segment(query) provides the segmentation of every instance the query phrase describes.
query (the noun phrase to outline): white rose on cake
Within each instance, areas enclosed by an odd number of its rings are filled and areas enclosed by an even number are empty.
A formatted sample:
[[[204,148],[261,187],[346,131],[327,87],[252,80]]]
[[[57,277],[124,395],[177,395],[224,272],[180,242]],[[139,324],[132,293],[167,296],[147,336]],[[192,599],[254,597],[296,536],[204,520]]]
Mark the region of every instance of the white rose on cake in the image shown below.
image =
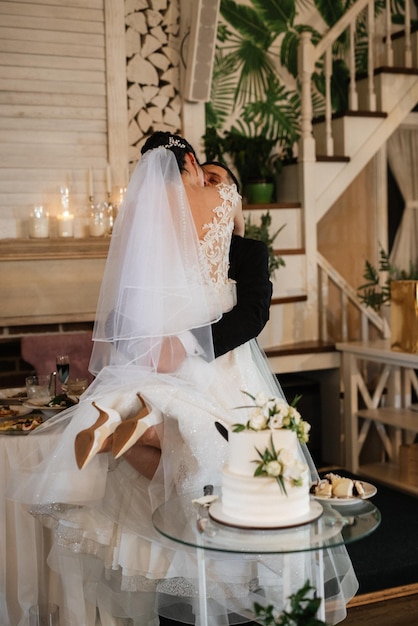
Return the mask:
[[[276,460],[268,462],[265,466],[266,475],[276,478],[281,475],[282,471],[282,463],[277,460]]]
[[[264,430],[267,426],[267,418],[264,414],[263,409],[259,408],[254,410],[250,418],[249,423],[249,427],[254,430]]]
[[[309,438],[310,424],[304,421],[295,406],[301,396],[296,397],[290,406],[283,398],[269,397],[262,393],[255,395],[242,391],[253,400],[254,406],[237,407],[241,409],[248,408],[252,409],[247,422],[234,424],[233,429],[234,433],[253,431],[259,433],[267,431],[271,432],[268,445],[263,449],[255,448],[259,458],[253,461],[257,465],[254,473],[254,477],[268,477],[276,480],[283,493],[287,493],[286,486],[298,487],[303,485],[302,477],[306,471],[306,464],[302,463],[292,452],[285,448],[276,449],[273,440],[273,433],[286,430],[292,431],[300,442],[306,443]]]
[[[296,432],[298,439],[305,444],[309,439],[310,424],[303,420],[300,413],[295,407],[301,396],[296,396],[291,406],[283,398],[271,397],[266,397],[264,393],[259,393],[255,396],[245,391],[242,392],[253,400],[255,407],[245,405],[237,408],[241,409],[246,408],[254,408],[247,423],[238,423],[233,425],[234,432],[239,432],[247,429],[256,431],[265,430],[287,429]]]

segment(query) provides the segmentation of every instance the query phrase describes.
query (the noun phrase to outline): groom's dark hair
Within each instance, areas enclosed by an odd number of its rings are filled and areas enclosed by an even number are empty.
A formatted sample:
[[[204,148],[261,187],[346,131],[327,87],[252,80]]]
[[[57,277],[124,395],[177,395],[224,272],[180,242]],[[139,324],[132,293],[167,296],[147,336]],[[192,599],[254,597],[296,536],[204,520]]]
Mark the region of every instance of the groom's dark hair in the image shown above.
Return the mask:
[[[204,163],[200,165],[204,168],[205,165],[212,165],[217,166],[222,168],[226,171],[230,181],[236,185],[238,192],[240,188],[240,186],[237,178],[230,168],[223,162],[219,161],[207,161]]]

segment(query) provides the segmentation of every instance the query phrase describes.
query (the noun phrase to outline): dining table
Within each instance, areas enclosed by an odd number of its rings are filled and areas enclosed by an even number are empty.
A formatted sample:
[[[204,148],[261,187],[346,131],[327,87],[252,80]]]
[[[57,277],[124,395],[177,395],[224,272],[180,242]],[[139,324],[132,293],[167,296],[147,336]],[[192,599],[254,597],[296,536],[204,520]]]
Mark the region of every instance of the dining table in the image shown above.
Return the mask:
[[[200,626],[212,626],[216,621],[210,614],[210,596],[207,583],[207,568],[212,555],[233,560],[244,568],[249,560],[264,563],[276,580],[277,586],[281,591],[269,599],[276,614],[283,611],[291,594],[299,592],[294,582],[299,578],[295,574],[300,567],[303,574],[298,583],[300,588],[306,582],[304,575],[310,569],[310,583],[321,600],[317,614],[318,620],[325,620],[325,603],[324,554],[327,549],[352,543],[363,539],[376,530],[382,520],[380,512],[370,499],[363,500],[358,498],[336,501],[317,501],[311,497],[311,507],[318,505],[322,512],[314,514],[310,522],[286,525],[281,528],[263,528],[234,524],[229,521],[219,522],[219,514],[211,515],[211,505],[207,512],[202,511],[202,505],[198,506],[202,493],[195,492],[174,497],[161,505],[153,512],[153,525],[160,534],[185,550],[194,549],[198,566],[198,593]],[[221,498],[221,487],[214,487],[214,496]]]
[[[8,483],[14,467],[32,451],[41,454],[42,448],[51,446],[51,434],[41,432],[30,436],[20,435],[0,434],[0,624],[12,626],[29,626],[29,608],[46,598],[59,605],[62,600],[62,589],[59,577],[47,564],[47,558],[52,545],[52,530],[43,527],[40,521],[31,514],[28,506],[14,501],[8,496]]]
[[[50,551],[53,547],[54,530],[43,525],[39,517],[32,515],[29,506],[15,501],[8,491],[13,472],[29,454],[34,461],[44,458],[59,436],[53,429],[34,430],[29,435],[0,431],[0,624],[6,626],[29,626],[29,610],[32,605],[47,602],[57,604],[64,614],[76,615],[81,604],[86,603],[82,589],[76,594],[69,594],[67,581],[71,578],[71,565],[60,575],[54,569]],[[324,513],[308,525],[281,531],[261,532],[232,529],[212,521],[206,522],[205,530],[201,532],[192,501],[200,494],[188,494],[164,503],[154,512],[153,523],[157,531],[167,539],[177,544],[179,549],[195,550],[199,566],[199,599],[203,626],[209,625],[206,601],[206,556],[212,552],[227,555],[229,559],[250,559],[257,555],[275,559],[279,554],[290,560],[298,553],[311,552],[313,583],[323,598],[323,576],[322,555],[324,548],[351,543],[365,537],[379,525],[380,513],[369,500],[356,506],[337,509],[324,505]],[[102,607],[90,606],[87,612],[89,621],[82,626],[115,626],[120,623]]]
[[[58,435],[51,429],[27,431],[5,429],[7,417],[0,417],[0,622],[1,626],[29,626],[29,608],[35,604],[52,603],[59,605],[75,611],[82,598],[72,598],[67,594],[65,581],[50,565],[50,557],[54,530],[43,525],[39,518],[31,514],[30,506],[15,501],[10,493],[10,482],[14,469],[21,466],[22,462],[30,455],[33,460],[42,460],[47,450],[51,449]],[[11,420],[16,423],[39,417],[44,421],[58,410],[42,411],[29,406],[27,400],[23,397],[24,387],[13,389],[0,389],[0,408],[7,406],[19,413]],[[96,626],[95,612],[92,612],[92,621],[87,626]],[[9,403],[5,401],[11,396]]]

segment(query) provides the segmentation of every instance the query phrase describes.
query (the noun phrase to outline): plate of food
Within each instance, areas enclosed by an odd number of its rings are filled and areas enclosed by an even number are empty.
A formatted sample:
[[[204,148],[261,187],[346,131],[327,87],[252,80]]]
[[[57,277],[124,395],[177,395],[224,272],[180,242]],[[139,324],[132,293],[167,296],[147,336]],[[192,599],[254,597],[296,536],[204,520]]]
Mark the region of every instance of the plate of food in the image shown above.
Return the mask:
[[[24,417],[18,417],[14,418],[4,419],[0,421],[0,435],[26,435],[30,432],[36,429],[44,421],[42,416],[38,414],[39,415],[28,415]]]
[[[8,419],[12,418],[19,417],[29,414],[33,410],[33,406],[32,408],[21,405],[7,404],[2,404],[0,407],[0,420]]]
[[[24,403],[24,406],[29,408],[32,410],[36,409],[42,412],[45,417],[51,417],[56,414],[73,405],[77,403],[64,394],[53,397],[48,404],[40,404],[35,401],[28,401]]]
[[[0,389],[0,399],[5,400],[15,405],[23,402],[27,400],[27,393],[25,387],[19,387],[17,388]]]
[[[365,500],[374,496],[378,489],[370,483],[361,480],[344,477],[334,473],[328,473],[316,483],[311,486],[311,494],[317,500],[333,504],[340,505],[352,504],[361,500]]]

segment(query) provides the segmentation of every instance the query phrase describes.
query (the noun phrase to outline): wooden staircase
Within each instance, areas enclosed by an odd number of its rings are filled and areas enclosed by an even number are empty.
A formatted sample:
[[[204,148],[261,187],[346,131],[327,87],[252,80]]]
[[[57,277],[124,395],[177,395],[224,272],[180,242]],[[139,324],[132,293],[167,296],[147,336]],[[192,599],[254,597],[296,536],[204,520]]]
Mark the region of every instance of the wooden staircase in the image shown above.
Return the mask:
[[[357,299],[355,289],[317,252],[317,224],[418,103],[418,33],[411,32],[410,21],[414,5],[413,0],[407,0],[404,26],[394,33],[390,13],[390,2],[386,1],[386,12],[376,21],[374,15],[374,1],[358,0],[316,46],[312,44],[309,33],[302,33],[300,47],[299,80],[302,91],[301,135],[297,159],[284,167],[278,181],[277,204],[248,206],[246,211],[256,223],[257,214],[269,210],[272,216],[272,231],[287,224],[276,240],[277,252],[283,256],[286,266],[277,271],[273,281],[274,288],[270,320],[260,337],[260,342],[277,372],[339,367],[339,356],[333,349],[334,342],[367,338],[371,324],[380,336],[388,336],[388,324],[372,311],[364,308]],[[331,54],[333,42],[347,30],[351,44],[346,62],[350,69],[349,112],[334,114],[331,108]],[[369,39],[367,76],[355,76],[354,36],[356,21],[365,11],[367,15]],[[312,115],[311,82],[314,65],[322,59],[325,70],[326,93],[324,116],[315,119]],[[339,291],[342,305],[341,326],[337,337],[329,336],[327,325],[328,308],[327,293],[331,282]],[[345,308],[353,305],[359,313],[359,335],[349,338]]]

